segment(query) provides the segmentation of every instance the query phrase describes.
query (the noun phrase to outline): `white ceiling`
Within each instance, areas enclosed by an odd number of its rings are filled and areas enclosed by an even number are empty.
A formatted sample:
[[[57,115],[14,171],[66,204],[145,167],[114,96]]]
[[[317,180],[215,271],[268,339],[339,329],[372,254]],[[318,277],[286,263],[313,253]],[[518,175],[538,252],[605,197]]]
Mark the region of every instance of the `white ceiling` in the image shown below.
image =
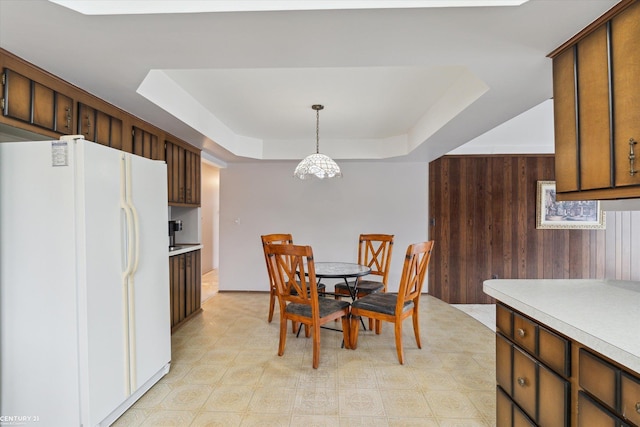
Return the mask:
[[[320,103],[326,107],[320,114],[320,151],[337,159],[379,159],[409,161],[431,161],[497,126],[552,97],[551,60],[546,55],[614,5],[617,0],[531,0],[519,6],[412,9],[368,9],[160,14],[148,15],[84,15],[45,0],[0,0],[0,46],[32,63],[197,146],[220,161],[300,159],[315,150],[315,114],[310,105]]]

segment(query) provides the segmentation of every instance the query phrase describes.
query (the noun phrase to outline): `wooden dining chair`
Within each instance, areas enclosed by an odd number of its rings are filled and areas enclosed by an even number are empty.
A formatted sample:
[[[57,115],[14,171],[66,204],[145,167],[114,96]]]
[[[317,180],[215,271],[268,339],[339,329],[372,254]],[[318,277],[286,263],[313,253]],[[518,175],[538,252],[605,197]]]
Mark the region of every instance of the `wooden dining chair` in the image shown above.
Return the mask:
[[[372,269],[366,279],[358,278],[357,294],[357,298],[377,292],[386,292],[391,258],[393,247],[394,235],[384,234],[362,234],[359,236],[358,257],[358,264],[365,265]],[[352,295],[346,283],[337,283],[334,292],[339,295],[348,296]],[[356,282],[348,282],[352,290]],[[375,280],[370,276],[378,276],[379,280]]]
[[[291,234],[279,233],[273,233],[275,234],[263,235],[261,237],[263,248],[263,252],[266,245],[273,244],[293,244],[293,239]],[[277,295],[274,281],[269,270],[267,257],[265,251],[265,260],[267,264],[267,268],[270,284],[270,299],[269,306],[268,323],[272,322],[275,306],[275,302]],[[292,330],[295,334],[297,331],[297,323],[292,321]],[[319,284],[319,291],[324,292],[325,288],[325,284]]]
[[[411,316],[417,347],[421,348],[419,325],[419,301],[434,243],[433,241],[426,242],[409,245],[406,254],[398,293],[374,293],[356,300],[352,303],[350,324],[351,348],[356,350],[357,344],[360,316],[365,316],[375,321],[376,334],[380,334],[381,321],[395,323],[395,343],[400,364],[404,364],[404,355],[402,341],[402,324],[407,317]]]
[[[346,301],[318,297],[318,292],[312,248],[308,246],[285,244],[278,245],[265,245],[268,266],[274,279],[280,310],[280,333],[278,355],[283,356],[285,348],[287,333],[287,321],[291,320],[309,326],[313,341],[313,356],[312,365],[314,369],[318,367],[320,355],[320,326],[340,318],[342,319],[343,337],[346,349],[350,346],[348,317],[350,304]]]
[[[291,234],[270,234],[266,235],[262,235],[261,238],[263,247],[263,251],[265,256],[265,261],[267,264],[267,271],[269,271],[268,261],[265,248],[266,248],[266,245],[273,244],[293,244],[293,239]],[[268,318],[268,322],[271,323],[272,322],[275,306],[276,294],[275,283],[269,272],[270,292],[269,309]]]
[[[358,253],[358,264],[365,265],[371,268],[371,272],[364,278],[358,278],[356,298],[379,292],[386,292],[390,265],[393,248],[394,235],[384,234],[360,234],[359,238]],[[336,298],[343,296],[353,297],[352,293],[355,285],[355,281],[347,283],[336,283],[334,291]],[[373,321],[369,318],[369,330],[373,329]],[[376,276],[380,279],[375,281]]]

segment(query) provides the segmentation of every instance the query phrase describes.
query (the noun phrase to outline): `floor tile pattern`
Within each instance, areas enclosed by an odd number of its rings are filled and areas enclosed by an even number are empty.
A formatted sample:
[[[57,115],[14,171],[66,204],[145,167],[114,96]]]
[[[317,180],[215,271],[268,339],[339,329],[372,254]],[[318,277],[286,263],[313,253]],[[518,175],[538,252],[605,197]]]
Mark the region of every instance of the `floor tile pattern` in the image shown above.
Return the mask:
[[[172,364],[170,372],[117,421],[114,426],[349,426],[495,426],[495,338],[491,330],[464,312],[430,296],[423,296],[420,309],[422,349],[417,349],[410,320],[405,321],[403,332],[406,365],[398,365],[392,324],[384,324],[381,336],[365,330],[360,332],[357,351],[341,349],[341,334],[330,330],[321,330],[321,360],[318,370],[312,369],[312,340],[289,333],[285,353],[282,357],[277,356],[279,327],[277,311],[272,324],[267,323],[268,293],[238,292],[217,292],[203,303],[203,312],[175,332],[172,337]]]

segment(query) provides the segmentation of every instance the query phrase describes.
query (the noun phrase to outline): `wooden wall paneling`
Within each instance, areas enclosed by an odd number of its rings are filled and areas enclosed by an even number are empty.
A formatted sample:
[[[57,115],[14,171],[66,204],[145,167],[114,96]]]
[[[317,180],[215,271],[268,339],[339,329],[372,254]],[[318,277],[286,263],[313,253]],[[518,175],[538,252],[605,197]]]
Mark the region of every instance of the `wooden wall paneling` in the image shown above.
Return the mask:
[[[640,212],[636,211],[611,211],[606,214],[606,218],[607,226],[606,235],[604,239],[606,248],[604,266],[602,267],[605,271],[604,276],[609,279],[624,280],[632,280],[636,281],[640,280],[640,266],[637,261],[640,255]]]
[[[429,167],[430,238],[436,241],[438,248],[429,270],[429,293],[449,303],[487,303],[493,300],[482,293],[482,281],[491,278],[530,278],[604,278],[604,245],[608,242],[602,230],[536,230],[537,180],[553,180],[554,160],[552,156],[527,156],[446,156],[431,163]]]

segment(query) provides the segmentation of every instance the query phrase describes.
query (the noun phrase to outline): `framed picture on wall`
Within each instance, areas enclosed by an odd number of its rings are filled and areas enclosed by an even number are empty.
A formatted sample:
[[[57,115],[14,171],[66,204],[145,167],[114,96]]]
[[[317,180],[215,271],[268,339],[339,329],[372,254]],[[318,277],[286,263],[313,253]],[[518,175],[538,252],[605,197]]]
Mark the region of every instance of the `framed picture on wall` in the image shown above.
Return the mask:
[[[600,201],[556,201],[556,194],[555,181],[537,181],[537,188],[536,219],[536,229],[603,229],[606,227],[605,220],[605,213],[601,210]]]

